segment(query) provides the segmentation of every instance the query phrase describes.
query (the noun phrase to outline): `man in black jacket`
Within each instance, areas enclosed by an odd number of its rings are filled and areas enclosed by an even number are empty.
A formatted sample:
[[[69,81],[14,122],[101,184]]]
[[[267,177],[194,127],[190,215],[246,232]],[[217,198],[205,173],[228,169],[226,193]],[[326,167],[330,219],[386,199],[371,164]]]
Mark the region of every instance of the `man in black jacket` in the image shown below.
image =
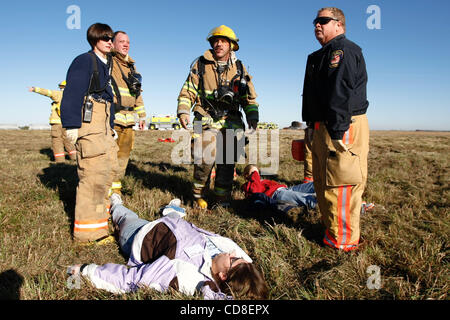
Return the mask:
[[[366,113],[368,105],[366,94],[367,75],[365,61],[360,47],[345,37],[345,17],[341,9],[329,7],[320,9],[314,22],[316,38],[323,47],[308,56],[304,82],[302,118],[313,131],[312,149],[313,157],[313,178],[319,206],[326,229],[323,241],[326,245],[346,251],[357,249],[360,241],[360,229],[359,218],[363,193],[367,178],[367,159],[369,147],[369,128]]]

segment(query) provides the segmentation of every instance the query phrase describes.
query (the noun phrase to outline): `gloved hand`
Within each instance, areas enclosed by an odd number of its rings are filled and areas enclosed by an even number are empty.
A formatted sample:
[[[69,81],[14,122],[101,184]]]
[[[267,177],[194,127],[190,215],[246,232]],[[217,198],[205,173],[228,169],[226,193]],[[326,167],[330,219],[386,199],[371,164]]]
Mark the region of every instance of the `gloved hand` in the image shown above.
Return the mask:
[[[187,129],[187,126],[190,122],[190,115],[188,114],[180,114],[179,117],[181,126],[185,129]]]
[[[67,137],[70,142],[75,145],[78,138],[78,129],[67,129],[66,132]]]
[[[348,151],[348,150],[347,146],[343,143],[342,139],[332,139],[331,141],[334,147],[337,151],[344,152]]]
[[[115,141],[116,140],[118,139],[118,135],[116,130],[114,129],[112,129],[113,133],[113,137]]]

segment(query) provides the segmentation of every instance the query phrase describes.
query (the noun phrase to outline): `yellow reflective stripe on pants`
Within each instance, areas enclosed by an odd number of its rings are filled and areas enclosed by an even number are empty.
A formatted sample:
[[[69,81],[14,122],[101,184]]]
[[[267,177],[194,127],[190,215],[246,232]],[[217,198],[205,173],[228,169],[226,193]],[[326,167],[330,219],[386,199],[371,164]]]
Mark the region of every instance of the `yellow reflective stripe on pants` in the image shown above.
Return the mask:
[[[111,188],[112,189],[119,189],[123,186],[122,185],[120,181],[118,182],[113,182]]]

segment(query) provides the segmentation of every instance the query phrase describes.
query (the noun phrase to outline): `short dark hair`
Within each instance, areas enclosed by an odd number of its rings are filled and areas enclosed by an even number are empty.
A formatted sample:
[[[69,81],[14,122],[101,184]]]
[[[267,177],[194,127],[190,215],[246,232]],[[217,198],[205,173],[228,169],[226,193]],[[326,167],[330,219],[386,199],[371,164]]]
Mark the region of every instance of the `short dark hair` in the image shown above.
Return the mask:
[[[88,28],[87,33],[87,40],[93,49],[99,40],[106,35],[112,38],[114,35],[114,33],[110,26],[106,24],[100,23],[95,23]]]

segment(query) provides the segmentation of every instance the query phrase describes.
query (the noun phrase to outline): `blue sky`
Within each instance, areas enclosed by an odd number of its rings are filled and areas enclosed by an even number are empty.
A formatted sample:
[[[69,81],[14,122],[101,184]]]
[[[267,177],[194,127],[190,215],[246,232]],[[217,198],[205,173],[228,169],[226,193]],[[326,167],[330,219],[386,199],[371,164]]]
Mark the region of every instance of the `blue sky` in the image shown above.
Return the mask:
[[[114,30],[125,30],[131,37],[130,55],[135,59],[138,70],[143,76],[143,96],[148,114],[175,114],[178,94],[188,73],[191,62],[209,47],[206,36],[213,27],[224,24],[233,28],[240,40],[240,49],[237,53],[252,75],[260,106],[260,121],[273,121],[283,127],[295,120],[301,122],[301,95],[307,55],[321,47],[314,37],[312,21],[318,9],[325,6],[336,6],[344,11],[347,21],[347,37],[362,47],[365,56],[369,78],[368,89],[369,110],[368,115],[371,129],[415,130],[419,129],[450,130],[450,80],[447,74],[450,70],[450,44],[449,1],[361,0],[320,1],[282,0],[275,1],[233,0],[217,2],[200,0],[194,1],[69,1],[19,1],[2,3],[0,27],[4,31],[0,56],[2,99],[0,123],[24,125],[49,123],[50,99],[26,91],[29,85],[57,90],[57,83],[64,79],[72,59],[90,48],[86,40],[86,30],[94,22],[108,23]],[[81,29],[67,29],[66,22],[71,15],[65,11],[71,5],[77,5],[81,11]],[[367,22],[374,12],[366,13],[370,5],[379,6],[381,29],[368,29]]]

